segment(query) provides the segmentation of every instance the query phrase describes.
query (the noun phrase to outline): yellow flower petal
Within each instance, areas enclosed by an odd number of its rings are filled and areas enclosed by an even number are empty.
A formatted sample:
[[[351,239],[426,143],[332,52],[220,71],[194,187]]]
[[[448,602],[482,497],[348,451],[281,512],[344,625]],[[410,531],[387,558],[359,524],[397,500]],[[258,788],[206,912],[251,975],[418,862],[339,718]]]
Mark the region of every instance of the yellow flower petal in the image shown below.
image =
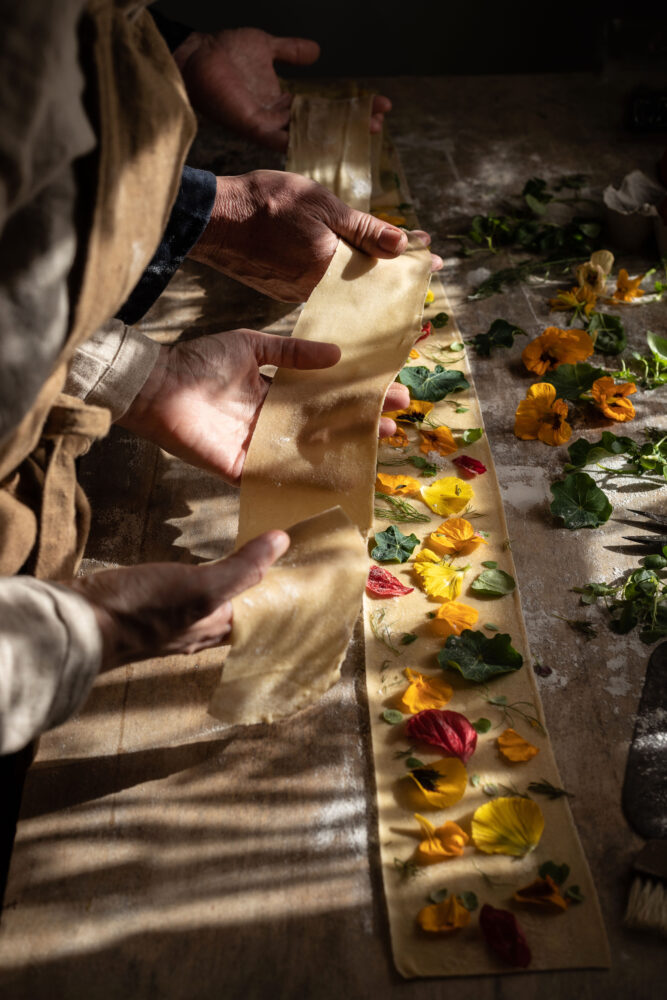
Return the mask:
[[[396,448],[404,448],[408,447],[409,441],[405,430],[399,426],[396,430],[395,434],[385,437],[380,438],[380,444],[390,446]]]
[[[421,497],[434,512],[444,516],[459,513],[466,507],[473,497],[473,491],[471,486],[463,480],[457,477],[446,477],[421,488]]]
[[[390,475],[378,473],[376,479],[375,488],[377,492],[392,496],[396,495],[401,496],[413,496],[419,493],[421,489],[421,483],[416,479],[408,475]]]
[[[433,408],[434,404],[428,401],[412,400],[407,408],[394,411],[383,412],[383,416],[393,419],[395,421],[407,423],[421,423],[422,419],[427,416]]]
[[[522,737],[512,728],[508,728],[502,733],[497,738],[498,747],[502,755],[508,760],[512,762],[526,762],[531,759],[539,753],[539,749],[527,741]]]
[[[454,600],[461,592],[464,571],[453,567],[449,564],[442,561],[435,553],[428,549],[424,549],[416,555],[413,566],[413,570],[419,578],[423,590],[430,596],[439,598],[443,600]]]
[[[451,600],[443,603],[438,610],[435,617],[431,621],[432,630],[437,634],[444,637],[452,635],[460,635],[463,630],[471,628],[475,625],[479,617],[479,613],[476,609],[459,602]]]
[[[462,828],[453,821],[449,821],[436,828],[427,818],[415,813],[415,819],[419,822],[425,839],[420,844],[417,851],[417,859],[424,864],[435,863],[462,855],[469,838]]]
[[[427,804],[437,809],[443,809],[455,804],[462,798],[466,790],[468,778],[466,769],[462,762],[456,757],[441,759],[411,771],[408,777],[416,784],[423,798]]]
[[[426,294],[425,300],[425,304],[428,305],[432,303],[434,301],[435,297],[433,292],[429,287],[429,289]]]
[[[532,851],[540,841],[544,827],[544,817],[538,804],[532,800],[519,797],[500,797],[479,807],[472,816],[472,840],[479,850],[489,854],[504,854],[521,857]]]
[[[420,450],[427,454],[433,450],[444,457],[457,451],[458,446],[449,427],[443,425],[431,430],[420,430],[421,443]]]
[[[472,525],[466,519],[454,517],[442,523],[429,537],[426,543],[430,549],[442,555],[468,555],[481,545],[486,543],[485,539],[476,533]]]
[[[417,916],[417,921],[422,930],[432,933],[448,934],[468,925],[470,921],[470,912],[460,901],[458,897],[452,896],[439,903],[427,906],[420,910]]]
[[[376,210],[370,213],[380,220],[395,226],[403,226],[406,224],[406,220],[404,216],[399,214],[393,214],[380,210]]]
[[[629,302],[645,294],[639,287],[645,275],[643,274],[634,279],[630,279],[627,270],[623,268],[619,270],[617,281],[617,287],[612,296],[612,300],[616,302]]]
[[[413,714],[423,710],[441,708],[450,701],[453,694],[453,689],[443,678],[426,676],[408,667],[404,672],[410,684],[401,697],[399,705],[401,709]]]

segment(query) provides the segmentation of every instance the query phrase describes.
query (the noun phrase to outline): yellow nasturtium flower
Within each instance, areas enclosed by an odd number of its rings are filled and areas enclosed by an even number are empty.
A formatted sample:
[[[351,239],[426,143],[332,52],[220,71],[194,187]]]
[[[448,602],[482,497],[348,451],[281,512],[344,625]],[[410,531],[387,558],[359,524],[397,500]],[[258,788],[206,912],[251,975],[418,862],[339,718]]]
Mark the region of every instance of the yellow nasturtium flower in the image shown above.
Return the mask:
[[[476,533],[470,522],[463,518],[453,517],[442,523],[428,538],[427,543],[429,548],[441,555],[467,555],[473,552],[481,545],[486,543],[485,539]]]
[[[631,280],[626,269],[620,268],[618,275],[616,289],[612,295],[612,301],[619,303],[625,303],[633,301],[636,298],[644,295],[645,293],[639,286],[645,275],[643,274]]]
[[[429,709],[439,709],[449,702],[453,694],[453,689],[444,678],[424,675],[407,667],[404,672],[410,683],[400,700],[400,708],[412,714]]]
[[[420,450],[427,454],[432,451],[444,456],[452,454],[458,450],[458,446],[449,427],[442,425],[432,430],[428,430],[420,429],[421,444]]]
[[[514,729],[508,728],[498,736],[497,741],[499,750],[506,759],[514,763],[523,762],[527,762],[539,753],[539,749],[519,735]]]
[[[429,820],[419,814],[415,814],[415,818],[419,823],[425,839],[421,841],[417,850],[417,857],[420,862],[426,864],[436,863],[462,855],[469,838],[462,828],[453,821],[449,821],[436,828]]]
[[[428,401],[416,400],[412,400],[407,408],[400,409],[396,411],[391,411],[383,412],[383,416],[393,419],[394,421],[408,423],[419,423],[430,413],[433,408],[434,404]]]
[[[574,310],[576,314],[583,312],[588,317],[593,310],[597,301],[597,293],[588,285],[582,285],[574,287],[568,291],[558,291],[556,297],[548,300],[552,311],[567,311]]]
[[[461,902],[457,896],[450,896],[439,903],[426,906],[417,914],[417,921],[422,930],[432,933],[448,934],[468,925],[470,921],[470,912]]]
[[[455,600],[461,592],[464,571],[453,567],[429,549],[423,549],[416,556],[413,566],[413,570],[419,578],[423,590],[430,596],[449,601]]]
[[[431,623],[432,630],[437,634],[443,637],[448,637],[452,635],[460,635],[464,629],[471,629],[478,621],[479,613],[476,609],[456,601],[446,601],[441,605]]]
[[[457,803],[463,796],[467,787],[468,778],[466,768],[458,758],[453,757],[441,759],[412,770],[408,776],[417,786],[423,798],[427,804],[436,809],[444,809]]]
[[[548,327],[543,333],[528,344],[522,352],[522,360],[526,368],[540,376],[564,363],[574,363],[583,361],[592,355],[594,351],[594,345],[590,335],[583,330],[577,328],[565,330],[555,327]]]
[[[429,305],[430,304],[434,301],[435,297],[433,292],[429,287],[429,289],[426,294],[425,301],[425,305]]]
[[[529,388],[525,399],[520,402],[516,410],[514,432],[517,437],[524,440],[533,440],[538,439],[550,445],[560,445],[569,440],[572,430],[566,419],[568,415],[567,402],[556,398],[556,389],[550,383],[537,383]]]
[[[473,491],[471,486],[463,480],[457,477],[446,477],[421,488],[421,497],[434,512],[443,516],[458,514],[466,507],[473,497]]]
[[[490,854],[505,854],[518,857],[522,857],[534,850],[541,838],[544,827],[544,817],[538,804],[532,800],[521,797],[500,797],[479,807],[472,816],[472,839],[475,845],[480,851]]]
[[[391,496],[413,496],[419,493],[421,489],[421,483],[416,479],[408,475],[390,475],[378,473],[376,478],[375,491]]]
[[[636,392],[636,386],[633,382],[623,383],[617,385],[612,377],[606,376],[596,380],[591,389],[591,395],[595,405],[605,416],[618,422],[626,422],[635,418],[635,410],[633,405],[626,397]]]

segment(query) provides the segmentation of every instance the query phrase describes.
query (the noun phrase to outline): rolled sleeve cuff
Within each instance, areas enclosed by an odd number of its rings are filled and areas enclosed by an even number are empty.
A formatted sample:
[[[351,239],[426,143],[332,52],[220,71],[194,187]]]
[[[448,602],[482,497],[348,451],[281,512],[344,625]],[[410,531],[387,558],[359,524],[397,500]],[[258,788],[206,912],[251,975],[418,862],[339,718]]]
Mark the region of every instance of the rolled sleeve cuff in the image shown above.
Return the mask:
[[[161,242],[135,288],[117,314],[117,318],[128,324],[138,323],[162,292],[185,257],[200,238],[210,219],[216,195],[216,178],[213,173],[185,166],[183,170],[180,188]]]

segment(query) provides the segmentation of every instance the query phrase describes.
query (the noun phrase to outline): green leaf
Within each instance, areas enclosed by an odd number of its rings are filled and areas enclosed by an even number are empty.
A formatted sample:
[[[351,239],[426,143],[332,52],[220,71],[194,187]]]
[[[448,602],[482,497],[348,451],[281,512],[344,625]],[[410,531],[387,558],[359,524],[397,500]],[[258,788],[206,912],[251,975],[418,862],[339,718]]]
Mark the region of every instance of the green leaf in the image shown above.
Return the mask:
[[[552,484],[551,489],[554,498],[549,508],[554,516],[562,518],[565,527],[571,530],[584,527],[594,528],[606,522],[609,518],[613,508],[606,495],[588,474],[581,472],[575,472],[568,475],[564,480]]]
[[[667,338],[658,335],[650,331],[649,331],[646,338],[649,347],[651,351],[659,356],[662,360],[667,361]]]
[[[476,910],[479,905],[478,899],[475,893],[471,891],[465,891],[458,894],[462,904],[467,910],[472,911]]]
[[[634,456],[638,450],[638,446],[631,438],[624,436],[618,436],[609,431],[604,431],[598,441],[589,443],[585,438],[580,438],[567,447],[571,465],[576,468],[580,468],[598,461],[607,454],[628,454]]]
[[[423,476],[428,477],[434,476],[437,473],[438,469],[436,465],[427,461],[423,456],[416,455],[414,456],[410,456],[409,460],[414,467],[418,468]]]
[[[482,717],[475,721],[472,725],[476,732],[480,734],[484,734],[490,730],[492,724],[490,720],[486,718]]]
[[[481,777],[477,772],[471,775],[469,780],[472,787],[478,787],[481,783]]]
[[[394,525],[392,525],[384,531],[374,534],[376,545],[371,552],[371,558],[379,562],[396,562],[401,563],[406,562],[419,542],[418,537],[413,533],[406,536]]]
[[[483,571],[471,584],[471,589],[481,596],[497,598],[509,594],[514,590],[516,585],[514,579],[508,574],[501,570],[491,568]]]
[[[392,709],[386,709],[382,714],[381,718],[390,725],[396,725],[403,722],[404,716],[400,711]]]
[[[581,395],[589,391],[596,380],[605,374],[605,370],[593,366],[585,362],[579,362],[575,364],[561,364],[553,371],[546,374],[541,381],[552,384],[556,390],[557,398],[573,401],[578,401]]]
[[[458,406],[455,410],[456,413],[463,413],[468,412],[469,408],[467,407],[462,406]]]
[[[450,317],[445,312],[441,312],[436,314],[431,321],[434,328],[441,328],[447,325]]]
[[[492,623],[485,623],[482,627],[486,629],[493,632],[497,632],[500,631],[499,627],[496,625]]]
[[[511,636],[503,632],[488,639],[482,632],[475,630],[464,630],[460,636],[450,636],[437,656],[441,669],[450,669],[458,671],[465,679],[478,683],[483,683],[498,675],[518,670],[523,664],[523,657],[511,644]]]
[[[464,344],[459,341],[454,341],[449,346],[449,350],[453,352],[460,352],[464,350]]]
[[[585,897],[583,895],[579,886],[577,885],[571,885],[566,890],[564,894],[564,898],[569,901],[575,903],[582,903]]]
[[[528,784],[527,790],[532,793],[546,796],[551,801],[564,797],[575,798],[574,794],[569,792],[562,788],[554,785],[546,779],[543,778],[538,781],[533,781]]]
[[[527,336],[524,330],[507,321],[499,318],[494,320],[486,334],[477,334],[471,341],[477,355],[489,357],[494,347],[512,347],[516,335]]]
[[[422,768],[426,765],[419,759],[413,756],[409,756],[405,761],[405,766],[410,769],[417,768]]]
[[[608,355],[618,354],[627,347],[627,338],[623,324],[620,317],[592,311],[587,328],[587,331],[593,340],[596,352]]]
[[[487,560],[482,562],[483,566],[489,569],[496,569],[497,567],[497,562],[492,560]]]
[[[428,896],[428,900],[434,904],[438,904],[447,898],[448,893],[448,889],[443,888],[441,889],[432,891]]]
[[[412,366],[403,368],[398,377],[398,381],[409,388],[411,398],[422,401],[437,402],[445,398],[448,394],[469,388],[470,384],[461,371],[445,369],[442,365],[436,365],[432,371],[424,366]]]
[[[483,436],[484,432],[482,428],[469,428],[459,435],[461,441],[467,445],[475,442]]]
[[[411,644],[416,641],[418,637],[416,633],[404,633],[400,640],[400,645],[407,645]]]
[[[565,863],[559,865],[552,861],[548,860],[541,865],[538,870],[539,877],[544,879],[549,875],[557,885],[562,885],[566,880],[570,873],[570,867]]]

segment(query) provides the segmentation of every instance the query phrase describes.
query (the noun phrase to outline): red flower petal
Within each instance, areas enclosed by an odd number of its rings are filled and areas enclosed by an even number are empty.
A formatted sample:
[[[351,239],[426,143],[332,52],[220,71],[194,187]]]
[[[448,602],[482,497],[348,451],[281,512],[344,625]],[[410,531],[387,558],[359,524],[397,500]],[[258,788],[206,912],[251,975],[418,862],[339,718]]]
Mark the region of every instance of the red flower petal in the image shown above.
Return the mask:
[[[484,904],[480,912],[479,924],[485,939],[490,948],[506,962],[510,965],[525,968],[530,964],[532,958],[530,949],[523,933],[513,913]]]
[[[457,757],[465,764],[475,751],[477,743],[477,733],[466,717],[458,712],[439,709],[427,709],[416,714],[407,723],[407,735],[409,739],[437,747],[448,756]]]
[[[471,457],[465,455],[461,455],[453,459],[453,463],[465,473],[470,478],[485,473],[487,470],[483,463]]]
[[[421,334],[414,343],[418,343],[422,340],[426,339],[432,332],[432,323],[428,321],[424,323],[421,329]]]
[[[391,597],[404,595],[413,592],[414,588],[404,586],[399,580],[384,568],[373,566],[370,570],[366,586],[367,591],[375,596],[386,597]]]

